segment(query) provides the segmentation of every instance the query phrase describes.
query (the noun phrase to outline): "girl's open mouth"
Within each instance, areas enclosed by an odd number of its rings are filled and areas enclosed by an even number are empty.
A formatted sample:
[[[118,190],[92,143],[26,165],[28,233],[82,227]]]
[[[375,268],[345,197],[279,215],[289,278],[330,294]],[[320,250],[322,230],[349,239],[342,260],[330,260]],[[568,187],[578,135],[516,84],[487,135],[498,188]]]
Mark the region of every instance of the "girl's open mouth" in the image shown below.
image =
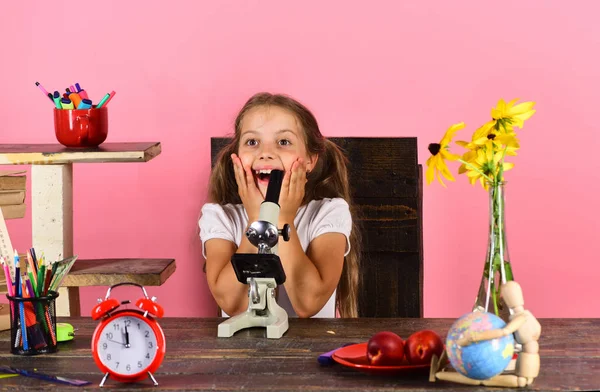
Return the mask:
[[[260,170],[256,170],[255,172],[255,176],[257,183],[262,184],[266,184],[268,185],[270,177],[271,171],[271,169],[262,169]]]

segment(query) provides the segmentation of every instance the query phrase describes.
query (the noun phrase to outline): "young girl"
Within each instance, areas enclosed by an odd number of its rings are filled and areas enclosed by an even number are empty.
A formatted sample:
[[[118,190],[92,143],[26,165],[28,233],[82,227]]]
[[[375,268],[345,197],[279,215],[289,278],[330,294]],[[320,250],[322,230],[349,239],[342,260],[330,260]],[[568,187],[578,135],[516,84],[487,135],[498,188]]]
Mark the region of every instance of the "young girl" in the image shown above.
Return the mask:
[[[356,293],[358,281],[359,234],[351,215],[350,192],[345,156],[337,146],[323,137],[313,114],[302,104],[287,96],[259,93],[249,99],[236,118],[234,136],[230,144],[221,151],[211,174],[209,188],[209,203],[203,206],[199,223],[208,284],[217,304],[230,316],[246,311],[248,304],[248,288],[238,281],[230,261],[234,253],[257,253],[257,249],[248,240],[244,234],[249,224],[258,219],[260,205],[264,200],[271,170],[277,169],[285,171],[279,199],[280,210],[278,229],[287,223],[291,226],[291,239],[287,242],[280,239],[277,250],[287,278],[279,293],[278,302],[291,316],[308,317],[335,317],[335,306],[342,317],[357,317]]]

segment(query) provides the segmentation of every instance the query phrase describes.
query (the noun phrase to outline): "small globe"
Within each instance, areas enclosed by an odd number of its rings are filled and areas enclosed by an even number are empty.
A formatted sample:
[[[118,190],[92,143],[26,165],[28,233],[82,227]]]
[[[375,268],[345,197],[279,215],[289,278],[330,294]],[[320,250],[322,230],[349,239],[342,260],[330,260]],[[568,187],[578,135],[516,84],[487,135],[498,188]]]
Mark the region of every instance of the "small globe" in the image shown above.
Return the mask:
[[[474,312],[463,315],[453,324],[448,333],[446,341],[446,351],[451,364],[456,371],[469,378],[477,380],[485,380],[499,374],[507,367],[514,353],[514,338],[512,334],[491,340],[478,342],[464,347],[460,346],[456,343],[466,331],[479,332],[494,329],[499,329],[507,325],[502,319],[491,313],[481,312]]]

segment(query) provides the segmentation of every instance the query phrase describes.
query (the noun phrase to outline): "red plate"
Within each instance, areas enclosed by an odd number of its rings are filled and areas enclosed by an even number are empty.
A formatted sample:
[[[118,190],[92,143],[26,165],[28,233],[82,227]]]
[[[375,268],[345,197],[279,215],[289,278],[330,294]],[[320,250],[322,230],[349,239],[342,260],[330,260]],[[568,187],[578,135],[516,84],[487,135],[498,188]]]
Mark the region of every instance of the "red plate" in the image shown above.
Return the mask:
[[[369,364],[367,357],[367,344],[366,342],[343,347],[335,351],[332,356],[335,361],[340,364],[360,371],[372,374],[389,375],[404,373],[420,373],[427,372],[430,367],[430,364],[417,365],[410,365],[405,359],[402,364],[394,366],[381,366]]]

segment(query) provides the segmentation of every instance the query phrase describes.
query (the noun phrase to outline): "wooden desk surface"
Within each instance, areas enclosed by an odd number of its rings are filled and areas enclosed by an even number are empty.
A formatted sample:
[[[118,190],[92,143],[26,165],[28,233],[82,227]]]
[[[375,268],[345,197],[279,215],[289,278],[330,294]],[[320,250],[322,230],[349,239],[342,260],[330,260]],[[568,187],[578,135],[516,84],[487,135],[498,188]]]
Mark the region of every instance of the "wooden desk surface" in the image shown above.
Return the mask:
[[[444,337],[453,319],[290,319],[290,328],[281,340],[266,340],[264,327],[240,331],[231,338],[217,338],[217,325],[223,319],[179,318],[166,318],[161,321],[167,341],[167,352],[164,362],[155,374],[159,386],[153,388],[148,380],[137,384],[119,384],[109,378],[104,389],[133,390],[144,388],[154,390],[238,390],[269,391],[273,390],[312,391],[356,390],[361,391],[434,390],[450,390],[463,389],[485,391],[509,389],[486,387],[477,388],[444,382],[429,383],[428,375],[384,377],[360,373],[340,366],[322,367],[317,363],[317,356],[349,342],[364,342],[377,331],[391,330],[405,337],[420,329],[432,329]],[[541,358],[541,373],[529,390],[600,390],[600,319],[542,319]],[[9,354],[9,332],[0,332],[0,363],[20,368],[91,381],[87,389],[97,389],[102,376],[91,358],[90,341],[96,323],[89,318],[64,318],[59,320],[71,323],[78,331],[74,341],[61,344],[57,353],[33,357],[22,357]],[[75,388],[19,376],[0,380],[0,390],[62,390]]]

